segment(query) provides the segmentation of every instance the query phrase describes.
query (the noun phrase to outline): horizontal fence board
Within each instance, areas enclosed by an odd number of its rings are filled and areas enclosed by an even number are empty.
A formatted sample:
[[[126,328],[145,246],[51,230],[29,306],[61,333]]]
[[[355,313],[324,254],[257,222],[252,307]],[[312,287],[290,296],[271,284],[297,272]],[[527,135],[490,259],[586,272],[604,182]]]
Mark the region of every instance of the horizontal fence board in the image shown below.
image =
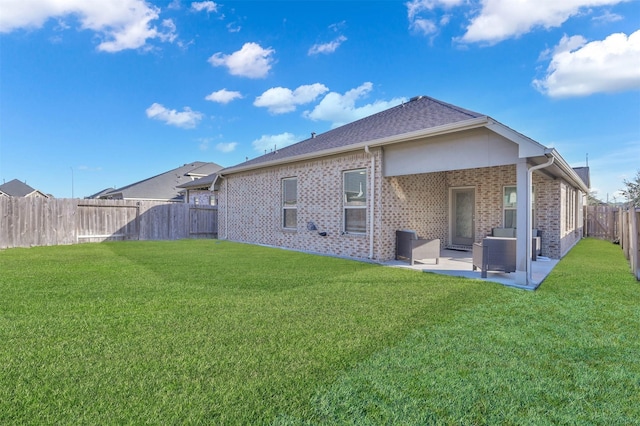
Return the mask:
[[[218,215],[216,206],[198,206],[181,203],[169,203],[150,201],[110,200],[90,200],[0,197],[0,248],[24,247],[97,242],[112,240],[169,240],[191,238],[217,238]]]

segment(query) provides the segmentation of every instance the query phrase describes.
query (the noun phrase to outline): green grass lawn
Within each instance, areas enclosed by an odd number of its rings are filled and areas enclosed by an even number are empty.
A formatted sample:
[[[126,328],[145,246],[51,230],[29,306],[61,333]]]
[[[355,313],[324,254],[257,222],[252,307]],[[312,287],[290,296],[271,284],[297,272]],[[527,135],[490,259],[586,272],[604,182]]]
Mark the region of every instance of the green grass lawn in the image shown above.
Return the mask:
[[[145,423],[260,424],[621,424],[640,424],[640,285],[633,277],[619,247],[606,242],[586,239],[564,258],[535,293],[488,283],[262,247],[209,240],[166,242],[121,242],[0,251],[0,424],[134,424]]]

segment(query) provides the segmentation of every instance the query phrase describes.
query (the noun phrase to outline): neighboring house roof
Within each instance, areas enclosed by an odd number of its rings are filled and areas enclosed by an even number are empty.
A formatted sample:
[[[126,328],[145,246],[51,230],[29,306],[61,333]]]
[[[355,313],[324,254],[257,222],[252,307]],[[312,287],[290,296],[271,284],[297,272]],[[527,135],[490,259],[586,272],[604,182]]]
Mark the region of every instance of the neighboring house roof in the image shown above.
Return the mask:
[[[177,201],[181,201],[183,197],[179,190],[179,186],[215,172],[223,168],[214,162],[193,162],[149,178],[108,192],[100,195],[96,198],[114,198],[127,199],[150,200]]]
[[[484,127],[508,139],[517,144],[520,158],[538,157],[534,164],[544,161],[545,156],[556,160],[551,168],[557,174],[565,177],[579,187],[586,191],[587,187],[585,183],[578,175],[554,149],[549,149],[541,144],[485,115],[425,96],[415,96],[410,101],[318,135],[312,134],[311,138],[273,151],[261,156],[219,171],[218,175],[221,179],[224,175],[298,161],[352,151],[364,148],[388,145],[422,138]]]
[[[213,173],[211,174],[193,181],[188,182],[177,186],[177,188],[190,189],[190,190],[197,189],[204,189],[209,190],[217,177],[217,173]]]
[[[589,167],[575,167],[577,168],[573,168],[573,169],[587,186],[588,187],[590,188],[590,172]]]
[[[44,197],[48,197],[47,195],[35,189],[23,182],[17,179],[14,179],[1,185],[0,186],[0,192],[9,196],[16,197],[27,197],[39,194]]]
[[[93,199],[98,198],[102,195],[109,193],[115,190],[115,188],[111,187],[102,190],[94,194],[84,197],[87,199]]]
[[[213,172],[223,168],[215,163],[210,162],[206,162],[199,166],[194,168],[186,173],[186,175],[195,178],[201,178],[205,177],[209,175]],[[191,164],[195,164],[198,162],[193,163]]]

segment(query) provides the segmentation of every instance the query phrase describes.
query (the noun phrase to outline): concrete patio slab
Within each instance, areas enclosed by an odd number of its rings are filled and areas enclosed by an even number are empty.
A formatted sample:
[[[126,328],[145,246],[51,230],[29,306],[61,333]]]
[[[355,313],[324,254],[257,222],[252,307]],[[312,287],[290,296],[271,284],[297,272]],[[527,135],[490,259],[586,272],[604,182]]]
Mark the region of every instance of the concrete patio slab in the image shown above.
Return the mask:
[[[507,286],[521,289],[534,290],[539,287],[543,281],[557,264],[558,260],[540,257],[535,261],[531,261],[532,269],[532,282],[530,286],[526,286],[516,283],[515,273],[487,272],[487,278],[481,278],[481,271],[473,271],[472,260],[472,255],[470,251],[462,251],[445,249],[441,251],[441,256],[437,265],[434,260],[425,260],[424,263],[417,262],[412,266],[406,262],[395,260],[381,263],[386,266],[410,269],[425,272],[475,279],[498,283]]]

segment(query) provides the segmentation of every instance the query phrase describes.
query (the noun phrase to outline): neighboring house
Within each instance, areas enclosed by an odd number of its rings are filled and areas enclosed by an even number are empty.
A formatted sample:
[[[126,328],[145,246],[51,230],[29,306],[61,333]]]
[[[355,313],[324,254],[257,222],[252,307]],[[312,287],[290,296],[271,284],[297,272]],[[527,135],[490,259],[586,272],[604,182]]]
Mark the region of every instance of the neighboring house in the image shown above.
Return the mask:
[[[115,190],[116,189],[111,187],[102,190],[94,194],[84,197],[87,199],[95,199],[99,198],[103,195],[107,194]]]
[[[417,96],[408,102],[273,152],[220,171],[215,185],[219,192],[219,236],[230,240],[271,245],[328,254],[385,261],[395,258],[395,230],[412,229],[425,238],[439,238],[445,247],[468,247],[491,233],[494,227],[517,227],[517,283],[529,284],[531,275],[531,245],[532,227],[541,231],[542,255],[554,258],[561,258],[583,235],[582,207],[589,187],[554,149],[550,149],[487,116],[424,96]]]
[[[175,202],[183,202],[184,195],[179,186],[191,182],[214,173],[223,167],[213,162],[193,162],[163,173],[129,185],[106,192],[100,193],[93,198],[104,199],[131,200],[141,200]]]
[[[178,186],[180,188],[180,192],[184,193],[183,199],[185,203],[205,205],[217,205],[217,191],[214,190],[212,186],[217,177],[217,173],[213,173],[209,175],[201,178]]]
[[[11,197],[21,197],[44,198],[51,198],[50,196],[40,191],[35,189],[23,182],[16,179],[14,179],[1,185],[0,186],[0,196]]]

